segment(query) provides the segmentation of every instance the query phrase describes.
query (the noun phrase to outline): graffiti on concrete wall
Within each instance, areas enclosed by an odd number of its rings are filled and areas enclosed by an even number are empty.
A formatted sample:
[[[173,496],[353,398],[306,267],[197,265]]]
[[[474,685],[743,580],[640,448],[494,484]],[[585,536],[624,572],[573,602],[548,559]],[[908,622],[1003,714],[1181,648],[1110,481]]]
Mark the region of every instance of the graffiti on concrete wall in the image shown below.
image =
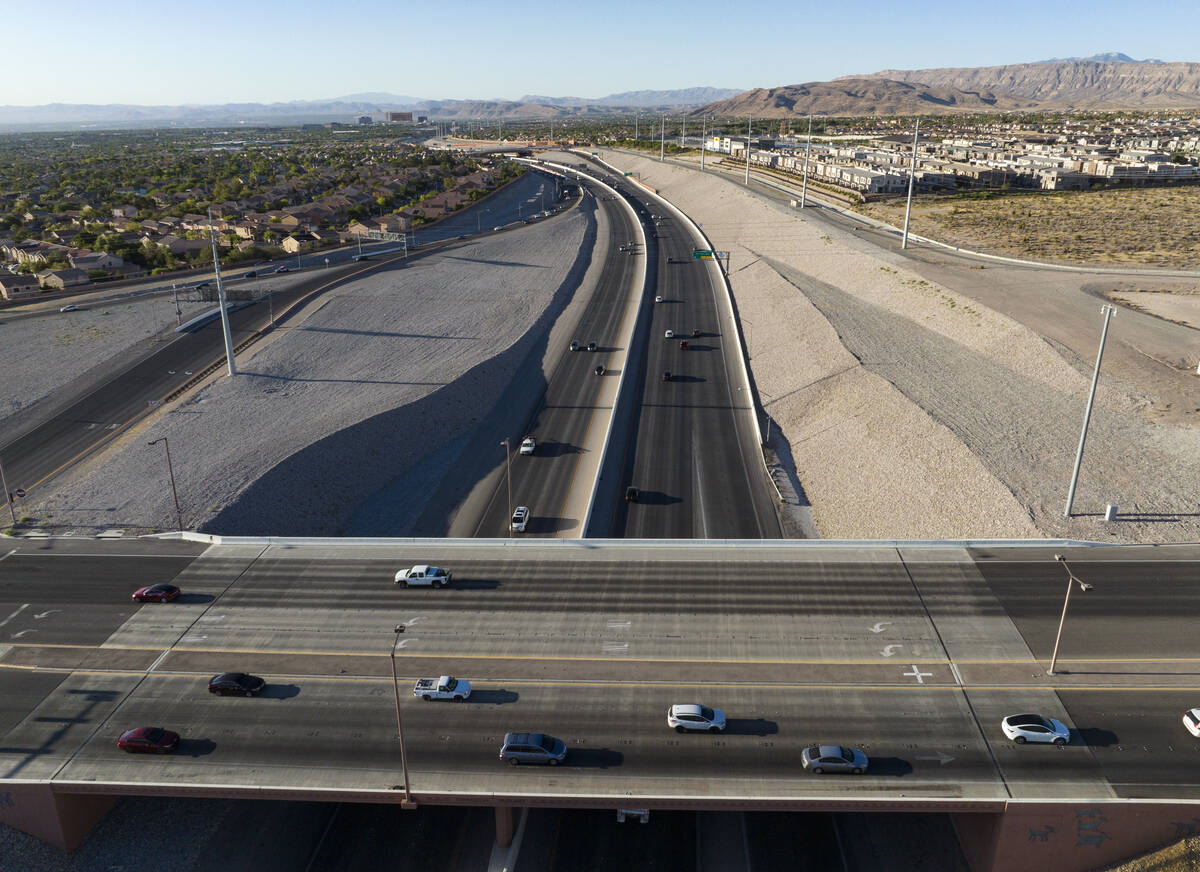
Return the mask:
[[[1107,839],[1112,837],[1099,829],[1110,820],[1103,816],[1099,808],[1075,810],[1077,821],[1077,847],[1084,846],[1099,847]]]

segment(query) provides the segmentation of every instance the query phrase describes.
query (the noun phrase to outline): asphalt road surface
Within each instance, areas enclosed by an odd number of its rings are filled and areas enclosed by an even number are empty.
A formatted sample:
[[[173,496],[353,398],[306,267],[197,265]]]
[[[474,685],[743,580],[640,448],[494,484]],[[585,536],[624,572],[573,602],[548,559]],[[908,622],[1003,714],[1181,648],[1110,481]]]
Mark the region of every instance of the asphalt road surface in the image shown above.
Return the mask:
[[[171,782],[393,792],[401,781],[388,653],[395,642],[412,791],[424,796],[553,792],[606,805],[623,796],[772,798],[792,804],[868,798],[987,803],[1016,798],[1200,798],[1200,744],[1179,723],[1183,711],[1200,704],[1200,689],[1188,651],[1200,582],[1196,547],[1067,549],[1070,569],[1096,587],[1072,600],[1056,676],[1048,676],[1038,607],[1057,618],[1066,575],[1048,549],[989,551],[906,548],[635,546],[394,545],[353,548],[242,545],[216,546],[197,558],[196,547],[157,542],[135,557],[142,543],[18,543],[0,562],[0,769],[6,776],[73,782]],[[496,758],[506,731],[545,731],[564,739],[570,752],[562,769],[510,768]],[[798,765],[800,750],[817,742],[861,746],[873,761],[860,778],[808,777]],[[1000,732],[1000,718],[1026,709],[1059,718],[1073,730],[1068,747],[1013,745]],[[119,732],[145,723],[168,726],[185,736],[179,754],[146,759],[116,751]],[[695,701],[725,710],[730,727],[719,735],[673,733],[664,722],[669,704]],[[421,702],[405,687],[416,677],[449,672],[472,681],[476,692],[465,704]],[[270,684],[261,699],[216,698],[205,692],[206,677],[226,669],[262,673]],[[390,581],[397,567],[427,560],[453,568],[455,583],[444,590],[400,589]],[[130,609],[129,591],[139,584],[171,578],[185,590],[180,602]]]

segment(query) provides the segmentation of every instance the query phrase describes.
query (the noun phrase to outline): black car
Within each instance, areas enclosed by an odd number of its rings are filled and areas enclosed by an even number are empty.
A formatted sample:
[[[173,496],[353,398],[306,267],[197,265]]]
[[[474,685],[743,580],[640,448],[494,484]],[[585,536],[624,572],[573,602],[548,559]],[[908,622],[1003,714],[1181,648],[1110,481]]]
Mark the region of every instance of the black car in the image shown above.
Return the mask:
[[[672,381],[672,372],[669,370],[665,370],[662,375],[662,381],[667,382]]]
[[[635,486],[627,486],[625,494],[625,500],[628,502],[638,502],[640,495],[639,489]]]
[[[699,328],[693,329],[691,334],[693,338],[698,338],[702,336],[702,331]]]
[[[587,351],[592,352],[597,351],[598,347],[596,342],[593,341],[588,343],[587,347]]]
[[[258,273],[254,269],[244,274],[244,277],[257,277]]]
[[[210,693],[226,696],[230,695],[251,696],[259,694],[265,688],[265,681],[260,677],[237,672],[219,674],[213,677],[208,684],[208,689]]]
[[[605,368],[601,363],[594,368],[595,375],[599,376],[603,376],[605,373]]]

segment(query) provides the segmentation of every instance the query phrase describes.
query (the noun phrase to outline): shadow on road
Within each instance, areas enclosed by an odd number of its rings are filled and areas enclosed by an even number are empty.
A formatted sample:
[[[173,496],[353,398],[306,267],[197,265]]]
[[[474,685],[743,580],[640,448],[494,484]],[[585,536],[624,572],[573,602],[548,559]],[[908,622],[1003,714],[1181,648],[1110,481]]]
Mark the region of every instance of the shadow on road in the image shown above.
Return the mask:
[[[264,698],[279,699],[288,699],[296,697],[300,694],[300,686],[293,684],[269,684],[260,692],[260,697]]]
[[[199,604],[210,603],[215,601],[216,596],[208,594],[191,594],[183,593],[174,601],[183,604]]]
[[[209,739],[190,739],[180,738],[176,754],[194,757],[206,756],[210,754],[216,749],[216,743]]]
[[[736,718],[727,718],[726,727],[726,733],[736,735],[754,735],[758,736],[773,735],[778,733],[778,724],[773,721],[761,718],[754,719]]]
[[[637,503],[645,505],[670,505],[682,502],[681,498],[676,497],[657,491],[640,490]]]
[[[1081,728],[1074,731],[1071,744],[1077,744],[1074,740],[1076,737],[1086,745],[1090,747],[1110,747],[1120,743],[1119,736],[1110,730],[1097,728]]]
[[[869,760],[869,765],[867,775],[884,776],[904,776],[912,773],[913,767],[908,761],[897,757],[876,757],[872,756]]]
[[[494,690],[474,690],[465,702],[467,704],[503,705],[517,702],[520,695],[516,692],[502,689]]]
[[[579,749],[571,748],[564,764],[576,768],[599,768],[604,769],[619,766],[623,763],[623,753],[606,749]]]

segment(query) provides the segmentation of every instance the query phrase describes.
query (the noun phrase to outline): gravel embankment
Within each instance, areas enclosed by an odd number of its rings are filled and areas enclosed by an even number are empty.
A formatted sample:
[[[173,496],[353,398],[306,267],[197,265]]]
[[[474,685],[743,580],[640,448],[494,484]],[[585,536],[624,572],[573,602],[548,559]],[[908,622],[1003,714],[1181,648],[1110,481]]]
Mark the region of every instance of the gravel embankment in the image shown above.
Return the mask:
[[[242,358],[238,378],[218,377],[174,408],[139,426],[82,468],[64,476],[24,508],[56,531],[88,532],[115,527],[132,532],[174,528],[174,510],[161,448],[146,446],[147,439],[168,436],[185,527],[229,534],[336,535],[343,531],[355,508],[418,462],[483,421],[521,360],[545,333],[548,319],[567,303],[592,247],[581,244],[595,226],[577,209],[558,218],[466,244],[450,253],[415,260],[403,268],[383,270],[329,293]],[[53,346],[43,343],[46,351],[25,363],[32,368],[57,367]],[[359,520],[355,532],[365,535],[399,534],[398,529],[374,530]]]
[[[840,539],[1065,537],[1128,542],[1197,541],[1200,537],[1200,430],[1194,426],[1156,424],[1140,412],[1148,405],[1143,391],[1118,374],[1102,372],[1073,519],[1062,516],[1092,363],[1069,360],[1035,329],[998,313],[949,287],[931,283],[908,269],[899,254],[866,246],[850,234],[825,228],[718,177],[622,153],[602,154],[620,168],[634,171],[703,226],[715,248],[732,252],[732,285],[765,409],[788,440],[797,471],[823,537]],[[1121,521],[1106,524],[1101,514],[1107,501],[1120,505]]]

